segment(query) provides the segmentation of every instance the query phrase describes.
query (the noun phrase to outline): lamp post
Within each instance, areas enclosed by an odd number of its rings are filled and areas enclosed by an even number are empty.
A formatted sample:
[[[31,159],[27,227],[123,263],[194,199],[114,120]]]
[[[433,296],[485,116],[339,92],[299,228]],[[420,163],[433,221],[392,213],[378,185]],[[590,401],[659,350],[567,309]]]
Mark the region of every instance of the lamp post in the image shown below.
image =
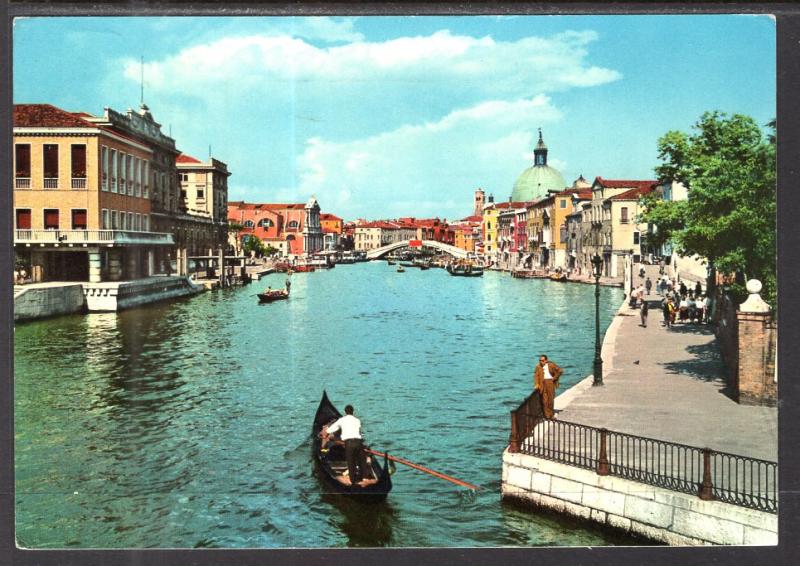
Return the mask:
[[[600,338],[599,299],[600,292],[599,289],[599,281],[602,271],[602,258],[596,253],[591,260],[595,281],[596,323],[595,357],[593,367],[593,386],[602,386],[603,384],[601,351]]]

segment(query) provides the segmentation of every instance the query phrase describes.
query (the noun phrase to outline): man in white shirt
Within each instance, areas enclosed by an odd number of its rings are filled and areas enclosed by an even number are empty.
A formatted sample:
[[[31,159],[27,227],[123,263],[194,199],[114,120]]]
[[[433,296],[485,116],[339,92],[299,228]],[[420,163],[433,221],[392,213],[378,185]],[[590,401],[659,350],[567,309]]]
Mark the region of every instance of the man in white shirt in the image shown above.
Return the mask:
[[[361,421],[353,415],[354,409],[352,405],[348,405],[344,408],[346,414],[327,428],[327,433],[329,436],[341,430],[341,438],[345,444],[345,455],[348,468],[349,479],[352,485],[359,483],[367,473],[367,465],[366,458],[363,448],[363,444],[361,432]]]

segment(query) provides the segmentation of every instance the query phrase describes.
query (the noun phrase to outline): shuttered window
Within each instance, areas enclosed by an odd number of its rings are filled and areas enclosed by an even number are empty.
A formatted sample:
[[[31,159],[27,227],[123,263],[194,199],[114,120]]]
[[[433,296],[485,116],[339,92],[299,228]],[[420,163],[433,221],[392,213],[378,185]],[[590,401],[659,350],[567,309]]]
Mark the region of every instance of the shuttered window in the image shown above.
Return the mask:
[[[46,144],[43,146],[44,168],[44,178],[58,178],[59,174],[58,153],[58,145],[52,144]]]
[[[59,229],[59,213],[58,209],[44,209],[44,229]]]
[[[31,229],[31,209],[16,209],[16,229]]]
[[[86,178],[86,145],[71,145],[71,156],[72,178]]]
[[[87,229],[87,211],[84,209],[72,209],[72,230],[83,230]]]
[[[30,178],[30,145],[26,144],[17,144],[15,147],[15,162],[16,160],[15,174],[17,177]]]

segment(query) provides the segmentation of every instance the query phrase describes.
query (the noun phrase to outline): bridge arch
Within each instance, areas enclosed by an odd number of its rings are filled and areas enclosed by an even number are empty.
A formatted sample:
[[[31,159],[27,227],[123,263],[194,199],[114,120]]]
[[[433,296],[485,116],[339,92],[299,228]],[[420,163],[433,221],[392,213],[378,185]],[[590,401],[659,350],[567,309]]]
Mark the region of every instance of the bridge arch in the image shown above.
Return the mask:
[[[421,243],[423,247],[433,248],[446,253],[455,257],[463,259],[467,257],[467,251],[448,244],[431,240],[422,240]],[[404,247],[409,247],[410,240],[404,240],[367,251],[367,259],[377,259],[391,252]]]

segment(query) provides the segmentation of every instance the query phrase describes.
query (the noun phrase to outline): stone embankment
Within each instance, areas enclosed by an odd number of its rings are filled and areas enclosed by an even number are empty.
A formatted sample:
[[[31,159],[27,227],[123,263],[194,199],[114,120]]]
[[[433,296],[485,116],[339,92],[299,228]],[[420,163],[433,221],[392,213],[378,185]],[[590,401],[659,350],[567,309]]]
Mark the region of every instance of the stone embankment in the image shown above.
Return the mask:
[[[204,286],[195,284],[187,277],[150,277],[133,281],[96,283],[66,282],[39,283],[15,287],[14,304],[14,314],[15,322],[20,322],[74,313],[119,311],[157,302],[195,295],[205,290]]]
[[[663,326],[657,295],[653,295],[646,328],[641,324],[639,311],[622,304],[603,341],[604,386],[593,388],[591,375],[556,398],[557,424],[540,423],[532,434],[536,437],[569,423],[643,437],[766,461],[777,462],[777,410],[773,407],[740,405],[730,397],[712,327],[694,323],[679,324],[670,329]],[[716,500],[703,500],[693,493],[683,493],[612,475],[599,475],[595,469],[584,469],[555,459],[505,451],[503,455],[502,497],[534,508],[567,514],[648,539],[672,545],[726,544],[731,545],[777,545],[777,514],[747,508]],[[580,453],[581,446],[570,446],[567,438],[567,450]],[[733,467],[744,471],[743,459]],[[734,483],[744,481],[734,475]]]

